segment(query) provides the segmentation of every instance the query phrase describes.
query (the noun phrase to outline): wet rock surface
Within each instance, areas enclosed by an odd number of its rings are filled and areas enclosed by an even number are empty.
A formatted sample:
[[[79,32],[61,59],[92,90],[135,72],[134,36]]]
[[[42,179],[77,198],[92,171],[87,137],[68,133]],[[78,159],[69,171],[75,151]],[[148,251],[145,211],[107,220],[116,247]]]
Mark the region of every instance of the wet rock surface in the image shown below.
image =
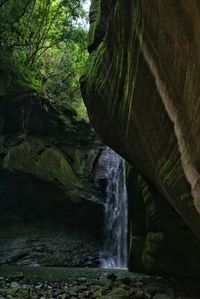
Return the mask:
[[[10,227],[0,228],[0,264],[19,265],[25,265],[38,267],[39,266],[57,266],[80,267],[97,267],[99,264],[99,260],[100,242],[87,232],[67,227],[62,225],[43,224],[38,225],[26,226],[19,225]]]
[[[189,285],[183,287],[183,283],[180,283],[173,278],[167,279],[160,277],[153,277],[135,274],[130,274],[125,271],[122,276],[115,270],[113,274],[111,271],[103,271],[93,270],[98,272],[94,277],[86,275],[86,277],[78,275],[73,276],[71,272],[71,278],[67,274],[67,278],[61,281],[57,281],[55,276],[55,281],[43,280],[38,277],[28,278],[21,272],[16,272],[11,275],[3,276],[0,277],[0,298],[28,298],[37,299],[50,298],[73,299],[92,298],[96,299],[100,298],[107,299],[140,299],[184,299],[199,298],[197,290],[193,287],[190,289]]]

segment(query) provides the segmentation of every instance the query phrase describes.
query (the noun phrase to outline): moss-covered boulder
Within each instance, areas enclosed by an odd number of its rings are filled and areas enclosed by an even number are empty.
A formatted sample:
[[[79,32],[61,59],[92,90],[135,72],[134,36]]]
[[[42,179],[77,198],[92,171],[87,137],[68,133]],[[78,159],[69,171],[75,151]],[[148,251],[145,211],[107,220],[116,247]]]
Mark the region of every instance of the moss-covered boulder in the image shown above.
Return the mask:
[[[65,190],[72,190],[78,186],[78,180],[73,171],[71,166],[62,153],[57,149],[53,148],[45,148],[41,152],[37,153],[37,143],[36,145],[31,142],[25,142],[21,144],[11,148],[5,157],[2,162],[2,167],[11,170],[19,171],[34,175],[40,179],[50,183],[58,184]]]

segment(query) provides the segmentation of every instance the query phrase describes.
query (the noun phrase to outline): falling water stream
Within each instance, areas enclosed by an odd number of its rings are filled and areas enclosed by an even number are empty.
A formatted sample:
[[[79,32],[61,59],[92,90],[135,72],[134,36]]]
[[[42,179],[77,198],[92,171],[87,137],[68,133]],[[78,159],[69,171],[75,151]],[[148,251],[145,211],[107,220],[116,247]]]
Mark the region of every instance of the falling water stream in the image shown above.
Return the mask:
[[[118,155],[111,149],[107,147],[102,153],[99,159],[99,167],[105,171],[101,171],[102,177],[106,183],[105,191],[106,195],[105,210],[105,222],[104,226],[105,232],[105,238],[104,245],[103,249],[101,253],[101,266],[104,268],[127,268],[127,217],[128,219],[127,210],[127,193],[126,188],[125,165],[123,158]]]

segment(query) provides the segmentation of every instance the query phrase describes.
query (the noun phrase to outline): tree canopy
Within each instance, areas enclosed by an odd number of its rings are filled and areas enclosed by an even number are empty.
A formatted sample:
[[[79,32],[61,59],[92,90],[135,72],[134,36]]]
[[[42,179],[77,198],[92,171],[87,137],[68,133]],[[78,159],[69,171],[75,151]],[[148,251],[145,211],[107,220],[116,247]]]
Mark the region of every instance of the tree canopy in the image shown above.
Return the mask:
[[[71,103],[71,105],[80,110],[83,108],[80,99],[79,78],[84,64],[87,57],[87,31],[81,24],[86,17],[83,8],[83,0],[4,0],[0,0],[0,53],[4,56],[27,77],[37,89],[55,98],[56,97],[58,101]]]

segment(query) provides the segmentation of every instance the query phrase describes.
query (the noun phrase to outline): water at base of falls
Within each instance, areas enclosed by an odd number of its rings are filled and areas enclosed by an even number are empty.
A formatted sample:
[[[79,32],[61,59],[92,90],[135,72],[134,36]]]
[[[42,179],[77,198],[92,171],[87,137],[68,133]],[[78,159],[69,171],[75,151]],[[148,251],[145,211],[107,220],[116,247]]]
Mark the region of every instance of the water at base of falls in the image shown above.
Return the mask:
[[[99,166],[104,169],[104,179],[106,179],[106,192],[105,215],[105,223],[104,227],[105,231],[105,240],[103,249],[101,253],[101,266],[104,268],[114,268],[127,269],[127,220],[128,222],[127,199],[126,181],[125,172],[125,165],[123,158],[118,155],[111,149],[107,147],[102,153],[99,159]]]

